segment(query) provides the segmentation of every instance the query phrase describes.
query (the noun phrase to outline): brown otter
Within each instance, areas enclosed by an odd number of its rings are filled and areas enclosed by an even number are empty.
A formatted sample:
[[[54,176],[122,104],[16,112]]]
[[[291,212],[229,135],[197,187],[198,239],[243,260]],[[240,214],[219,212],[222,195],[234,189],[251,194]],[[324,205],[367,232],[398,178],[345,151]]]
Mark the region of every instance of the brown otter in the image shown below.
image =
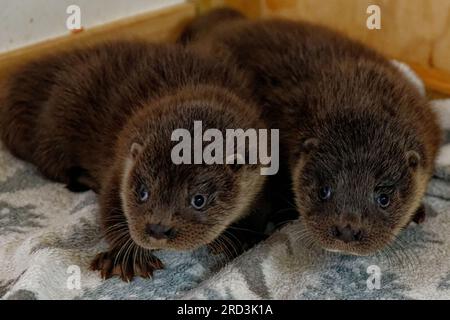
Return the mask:
[[[1,139],[13,154],[34,164],[47,177],[67,184],[70,190],[93,189],[99,193],[102,230],[110,246],[109,251],[99,254],[92,263],[92,269],[100,270],[104,279],[116,274],[129,281],[134,275],[150,276],[153,270],[162,268],[162,264],[151,252],[155,249],[192,249],[213,241],[231,224],[245,216],[251,203],[262,188],[264,179],[259,170],[259,164],[239,165],[173,164],[170,151],[175,144],[170,138],[175,129],[184,128],[192,132],[195,121],[201,120],[204,128],[214,128],[224,132],[227,128],[264,128],[258,108],[250,103],[248,87],[242,73],[214,59],[202,58],[179,45],[168,45],[131,41],[121,41],[101,44],[45,58],[25,66],[11,78],[6,88],[6,96],[1,106]]]
[[[272,128],[280,128],[281,152],[285,156],[297,208],[306,227],[304,236],[327,250],[362,255],[373,253],[392,242],[400,231],[413,219],[423,218],[423,208],[420,203],[433,170],[434,162],[441,140],[441,131],[427,101],[391,63],[375,51],[332,30],[307,23],[276,19],[249,21],[239,13],[230,9],[218,9],[193,21],[180,37],[180,41],[207,53],[231,60],[235,65],[251,74],[256,100],[263,108],[263,115]]]

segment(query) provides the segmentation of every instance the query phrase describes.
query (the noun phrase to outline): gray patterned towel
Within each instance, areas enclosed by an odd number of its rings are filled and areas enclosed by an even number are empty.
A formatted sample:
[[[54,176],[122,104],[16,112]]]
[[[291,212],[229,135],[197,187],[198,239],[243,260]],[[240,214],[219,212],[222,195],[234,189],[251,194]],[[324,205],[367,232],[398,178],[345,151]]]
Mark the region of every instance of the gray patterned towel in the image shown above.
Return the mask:
[[[356,257],[327,253],[309,247],[298,239],[301,228],[301,222],[286,227],[258,246],[226,265],[219,256],[211,256],[205,248],[186,253],[162,252],[158,254],[166,266],[165,270],[157,271],[152,279],[135,278],[130,284],[115,278],[103,281],[97,273],[88,270],[89,263],[96,253],[107,247],[101,239],[96,213],[98,208],[95,193],[73,194],[60,185],[43,179],[33,167],[14,158],[0,146],[0,296],[4,299],[169,299],[173,298],[230,299],[258,299],[263,298],[286,299],[422,299],[432,298],[450,299],[450,100],[440,100],[433,103],[447,131],[447,144],[442,148],[435,176],[430,184],[425,201],[428,208],[426,223],[419,225],[412,224],[392,247],[374,257]],[[418,79],[413,79],[422,91],[423,86]]]

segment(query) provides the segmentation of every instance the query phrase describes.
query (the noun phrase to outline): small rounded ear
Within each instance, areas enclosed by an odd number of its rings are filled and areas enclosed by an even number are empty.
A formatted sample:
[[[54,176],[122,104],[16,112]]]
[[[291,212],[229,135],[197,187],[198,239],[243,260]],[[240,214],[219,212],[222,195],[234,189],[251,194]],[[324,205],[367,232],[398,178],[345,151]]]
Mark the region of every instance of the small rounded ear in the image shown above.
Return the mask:
[[[406,156],[407,162],[409,167],[413,168],[417,168],[419,166],[421,158],[419,154],[416,151],[412,150],[411,150],[406,152]]]
[[[424,205],[425,204],[420,204],[419,208],[417,209],[412,218],[412,222],[413,220],[416,224],[420,224],[424,222],[426,218],[426,209]]]
[[[143,146],[140,144],[136,142],[135,142],[131,145],[130,152],[131,156],[133,160],[136,160],[138,156],[139,156],[143,149]]]
[[[245,163],[245,159],[243,155],[238,153],[234,153],[236,154],[229,155],[225,160],[225,164],[229,166],[233,171],[237,171],[242,168],[242,167]]]
[[[318,148],[319,144],[319,140],[316,138],[309,138],[305,140],[304,140],[301,147],[301,152],[308,153],[310,153]]]

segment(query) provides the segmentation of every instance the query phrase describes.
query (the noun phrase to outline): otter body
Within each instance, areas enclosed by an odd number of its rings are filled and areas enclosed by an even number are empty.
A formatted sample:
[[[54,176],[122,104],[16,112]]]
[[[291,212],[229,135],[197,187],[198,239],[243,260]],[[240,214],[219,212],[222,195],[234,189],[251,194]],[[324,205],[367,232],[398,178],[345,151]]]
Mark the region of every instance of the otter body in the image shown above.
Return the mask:
[[[249,208],[263,186],[264,177],[260,175],[258,165],[239,166],[174,164],[171,158],[171,151],[175,143],[172,139],[173,130],[182,128],[193,132],[194,121],[202,121],[204,128],[214,128],[224,132],[227,128],[264,128],[258,109],[250,101],[245,78],[240,72],[213,59],[201,58],[178,45],[162,45],[128,41],[107,43],[45,58],[24,67],[9,80],[0,115],[2,140],[13,154],[36,165],[45,176],[68,185],[69,189],[76,190],[92,189],[99,193],[102,226],[104,235],[110,244],[110,251],[97,255],[92,264],[93,269],[100,270],[104,278],[117,274],[127,281],[135,275],[150,276],[153,270],[163,267],[161,262],[150,253],[156,249],[192,249],[212,242],[231,224],[246,216]]]
[[[271,127],[280,129],[282,158],[286,159],[296,205],[306,228],[304,236],[327,250],[358,254],[370,254],[388,245],[416,214],[422,214],[420,203],[433,170],[434,162],[441,140],[441,132],[434,115],[427,101],[390,62],[374,51],[329,29],[311,24],[278,19],[255,21],[247,20],[235,11],[221,8],[193,21],[180,38],[181,42],[212,55],[220,55],[248,73],[253,83],[253,91],[264,117]]]

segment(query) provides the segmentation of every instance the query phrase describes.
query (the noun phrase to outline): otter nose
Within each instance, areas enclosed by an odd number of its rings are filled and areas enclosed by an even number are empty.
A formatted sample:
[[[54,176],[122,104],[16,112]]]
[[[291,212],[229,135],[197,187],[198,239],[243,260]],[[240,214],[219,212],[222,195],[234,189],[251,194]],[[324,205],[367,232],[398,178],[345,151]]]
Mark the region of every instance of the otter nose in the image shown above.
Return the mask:
[[[344,226],[346,227],[339,226],[335,226],[331,228],[331,233],[335,238],[340,240],[346,243],[360,241],[362,237],[362,232],[359,228],[354,228],[349,225]]]
[[[172,238],[174,237],[176,233],[174,229],[163,225],[157,224],[147,224],[145,228],[145,232],[150,236],[156,239],[167,239]]]

